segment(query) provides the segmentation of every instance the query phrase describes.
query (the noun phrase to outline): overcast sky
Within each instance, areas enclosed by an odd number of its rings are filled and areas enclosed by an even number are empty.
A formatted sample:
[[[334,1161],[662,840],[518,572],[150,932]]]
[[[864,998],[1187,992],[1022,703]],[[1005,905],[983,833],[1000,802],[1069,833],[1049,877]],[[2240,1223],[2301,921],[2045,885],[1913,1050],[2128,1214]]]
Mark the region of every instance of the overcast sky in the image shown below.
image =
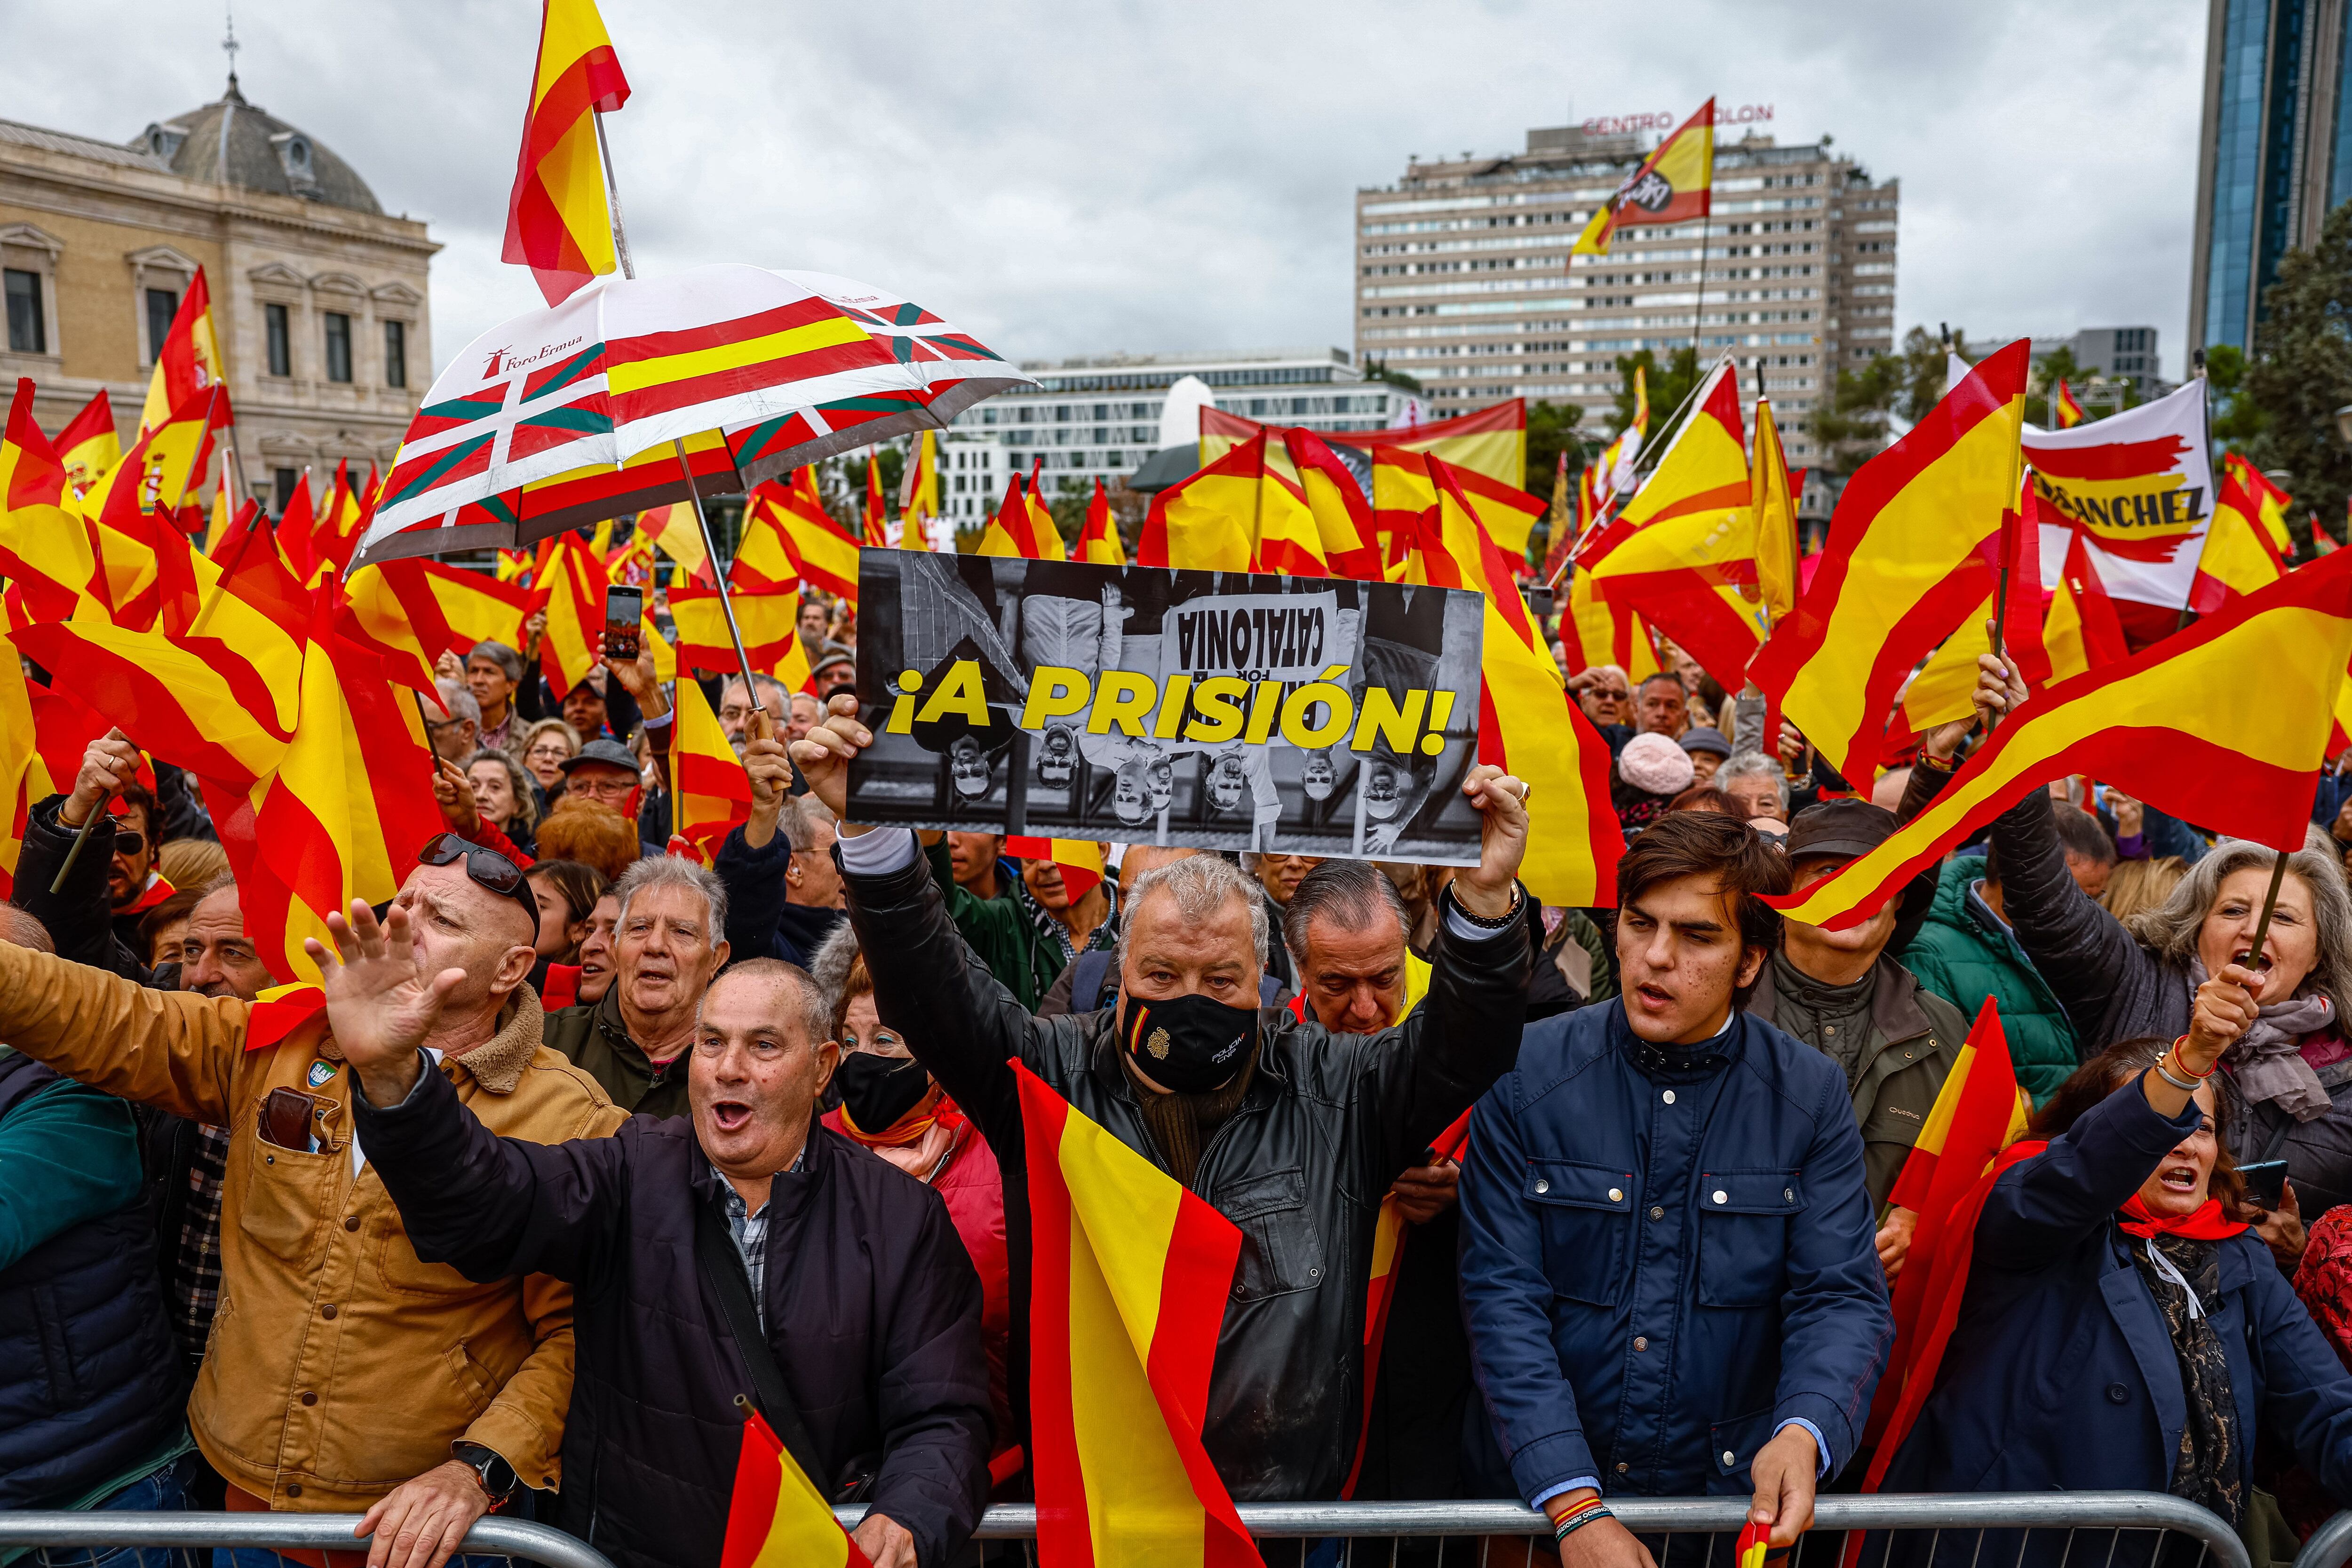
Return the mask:
[[[835,271],[906,294],[1013,357],[1350,343],[1352,192],[1399,178],[1408,156],[1518,151],[1527,129],[1607,114],[1769,102],[1783,143],[1829,132],[1876,176],[1903,179],[1898,326],[1951,321],[1976,341],[2096,325],[2156,324],[2167,375],[2181,374],[2206,7],[2190,0],[2113,7],[1702,0],[1635,5],[1234,0],[778,5],[730,0],[600,0],[635,97],[608,125],[640,272],[724,260]],[[533,0],[236,0],[245,94],[343,155],[391,210],[425,218],[444,249],[432,264],[436,362],[539,298],[525,271],[497,261],[541,8]],[[220,94],[219,15],[184,0],[0,0],[0,116],[117,140]]]

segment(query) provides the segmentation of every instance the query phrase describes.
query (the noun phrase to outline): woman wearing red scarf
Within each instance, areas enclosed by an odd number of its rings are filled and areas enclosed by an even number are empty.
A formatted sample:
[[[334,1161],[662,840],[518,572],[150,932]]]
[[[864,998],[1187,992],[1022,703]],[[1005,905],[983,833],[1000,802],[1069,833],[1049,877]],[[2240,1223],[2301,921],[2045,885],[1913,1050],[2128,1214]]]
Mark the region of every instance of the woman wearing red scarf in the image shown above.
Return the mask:
[[[843,1054],[834,1079],[842,1102],[822,1117],[823,1123],[938,1191],[982,1282],[984,1331],[999,1450],[991,1464],[999,1484],[1020,1468],[1008,1398],[1009,1271],[1001,1176],[992,1148],[911,1055],[906,1042],[879,1023],[867,966],[845,924],[814,958],[814,973],[833,993],[833,1032]]]
[[[1915,1423],[1896,1422],[1885,1491],[2154,1490],[2186,1498],[2238,1526],[2245,1520],[2258,1432],[2291,1449],[2339,1506],[2352,1504],[2352,1376],[2332,1352],[2264,1245],[2240,1219],[2243,1200],[2210,1079],[2221,1057],[2256,1019],[2263,977],[2231,963],[2197,989],[2189,1033],[2174,1042],[2143,1038],[2116,1045],[2077,1070],[2036,1118],[2030,1140],[2009,1149],[1967,1202],[1978,1207],[1956,1318]],[[2146,1562],[2156,1537],[2126,1531],[2115,1542],[2115,1563]],[[2034,1535],[2024,1560],[2064,1552],[2068,1531]],[[2015,1561],[2020,1542],[1985,1541],[1984,1561]],[[1979,1543],[1958,1532],[1935,1550],[1975,1553]],[[2074,1551],[2105,1557],[2109,1544],[2073,1541]],[[1968,1235],[1968,1215],[1956,1212],[1952,1224]]]

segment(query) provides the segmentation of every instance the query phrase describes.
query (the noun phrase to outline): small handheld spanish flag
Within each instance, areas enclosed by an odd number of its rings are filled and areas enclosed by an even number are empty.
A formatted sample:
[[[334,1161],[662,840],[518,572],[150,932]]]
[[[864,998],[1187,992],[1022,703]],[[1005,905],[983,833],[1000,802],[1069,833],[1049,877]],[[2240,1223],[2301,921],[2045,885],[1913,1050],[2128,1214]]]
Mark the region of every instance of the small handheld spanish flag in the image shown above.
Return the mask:
[[[1769,1527],[1751,1521],[1744,1525],[1737,1541],[1735,1568],[1764,1568],[1767,1557]]]
[[[836,1521],[826,1500],[813,1485],[763,1418],[747,1406],[738,1468],[731,1495],[720,1568],[870,1568],[869,1560]]]

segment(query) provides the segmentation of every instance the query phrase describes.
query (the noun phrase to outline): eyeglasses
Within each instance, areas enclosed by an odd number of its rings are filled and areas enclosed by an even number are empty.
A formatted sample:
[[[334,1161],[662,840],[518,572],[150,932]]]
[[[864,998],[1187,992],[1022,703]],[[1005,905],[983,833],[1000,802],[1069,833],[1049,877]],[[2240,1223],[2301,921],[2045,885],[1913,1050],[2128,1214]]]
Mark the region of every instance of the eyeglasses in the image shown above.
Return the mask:
[[[137,857],[146,848],[146,840],[141,833],[118,826],[113,839],[113,853],[126,857]]]
[[[539,907],[521,870],[509,858],[466,839],[453,832],[444,832],[428,840],[416,857],[421,866],[442,867],[463,859],[467,877],[478,885],[496,894],[514,900],[530,914],[535,938],[539,928]]]

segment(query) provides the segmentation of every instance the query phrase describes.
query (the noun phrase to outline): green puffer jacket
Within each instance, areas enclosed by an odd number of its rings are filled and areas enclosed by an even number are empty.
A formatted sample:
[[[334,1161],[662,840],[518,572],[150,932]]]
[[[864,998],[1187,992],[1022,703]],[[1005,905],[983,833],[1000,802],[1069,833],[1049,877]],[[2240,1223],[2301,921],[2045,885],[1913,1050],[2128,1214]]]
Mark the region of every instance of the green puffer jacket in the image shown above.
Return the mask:
[[[1984,875],[1982,855],[1963,855],[1948,861],[1940,875],[1938,891],[1924,925],[1900,959],[1924,986],[1948,1000],[1972,1019],[1988,994],[1995,999],[2018,1080],[2039,1108],[2080,1064],[2079,1041],[2063,1007],[2012,934],[1970,891]]]

